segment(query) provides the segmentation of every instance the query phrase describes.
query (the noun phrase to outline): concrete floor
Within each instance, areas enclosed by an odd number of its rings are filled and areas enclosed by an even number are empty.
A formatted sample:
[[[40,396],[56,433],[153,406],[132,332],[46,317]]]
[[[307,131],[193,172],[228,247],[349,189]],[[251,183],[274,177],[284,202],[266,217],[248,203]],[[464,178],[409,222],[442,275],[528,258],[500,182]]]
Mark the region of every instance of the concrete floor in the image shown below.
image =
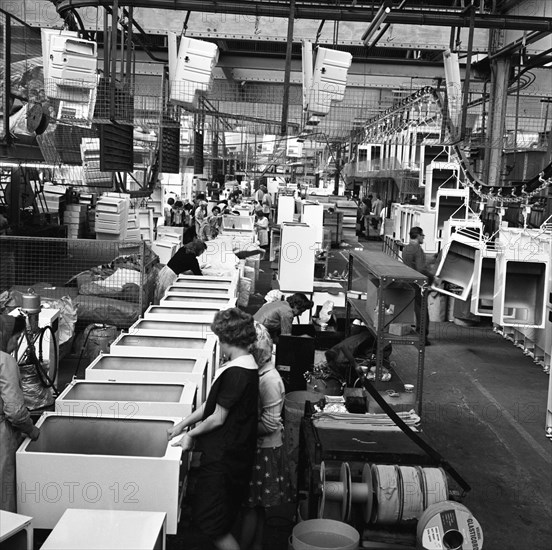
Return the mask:
[[[426,350],[422,423],[424,432],[436,448],[470,484],[472,489],[463,502],[469,507],[482,526],[485,540],[483,547],[490,550],[552,550],[552,443],[544,434],[547,393],[549,377],[517,348],[494,332],[489,324],[476,328],[463,328],[450,323],[431,323],[429,337],[433,345]],[[293,524],[293,505],[271,512],[265,535],[265,550],[285,550]],[[209,550],[210,544],[182,521],[178,535],[168,537],[166,550]],[[252,312],[263,304],[262,297],[272,286],[272,274],[269,262],[261,262],[262,273],[257,288],[258,296],[253,296],[247,309]],[[330,269],[342,269],[347,254],[337,250],[331,250]],[[395,346],[393,355],[407,365],[414,350],[406,346]],[[359,243],[366,249],[381,250],[381,244],[373,241]],[[46,534],[38,532],[35,547],[39,547]],[[73,371],[73,365],[65,367],[70,375]]]

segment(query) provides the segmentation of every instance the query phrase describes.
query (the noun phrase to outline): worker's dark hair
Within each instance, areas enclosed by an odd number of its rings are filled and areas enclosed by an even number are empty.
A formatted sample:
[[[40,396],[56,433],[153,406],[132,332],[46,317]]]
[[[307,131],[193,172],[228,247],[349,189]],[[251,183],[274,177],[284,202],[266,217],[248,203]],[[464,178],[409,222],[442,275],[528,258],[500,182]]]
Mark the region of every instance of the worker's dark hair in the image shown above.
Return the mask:
[[[199,239],[195,239],[184,246],[185,250],[189,253],[198,256],[202,254],[207,248],[207,246],[205,242]]]
[[[182,201],[179,200],[174,203],[175,208],[183,208],[183,204]]]
[[[292,308],[296,308],[303,312],[313,307],[314,303],[306,297],[306,295],[302,293],[296,293],[286,299]]]
[[[24,316],[23,315],[19,315],[16,317],[14,317],[14,325],[12,333],[12,336],[21,332],[25,330],[26,326],[26,321]]]
[[[216,206],[214,206],[211,211],[212,214],[216,214],[216,213],[220,214],[221,212],[221,211],[220,207]]]
[[[189,210],[187,211],[193,210],[193,205],[189,203],[186,203],[183,208],[185,209],[183,210]]]
[[[237,308],[231,308],[217,312],[210,328],[222,343],[233,345],[240,348],[245,349],[249,348],[257,339],[257,333],[254,324],[253,316],[244,312]]]
[[[175,202],[175,199],[171,197],[167,200],[167,205],[168,203],[171,207]]]
[[[413,239],[417,238],[419,235],[423,235],[423,233],[424,233],[422,228],[417,226],[415,226],[410,229],[409,234],[410,238]]]

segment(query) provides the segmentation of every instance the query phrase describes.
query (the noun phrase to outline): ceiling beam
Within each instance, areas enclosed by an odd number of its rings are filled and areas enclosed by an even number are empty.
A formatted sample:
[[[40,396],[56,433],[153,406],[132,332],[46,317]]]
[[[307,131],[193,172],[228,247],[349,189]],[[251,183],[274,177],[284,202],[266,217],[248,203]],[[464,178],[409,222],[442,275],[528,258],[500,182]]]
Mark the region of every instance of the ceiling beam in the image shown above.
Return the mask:
[[[208,0],[121,0],[121,5],[139,8],[151,8],[192,11],[196,12],[238,14],[259,17],[288,18],[289,14],[289,1],[274,2],[251,0],[230,1]],[[469,27],[470,19],[461,9],[439,10],[403,9],[394,9],[387,15],[386,23],[394,24],[463,27]],[[296,19],[305,19],[370,22],[374,16],[373,7],[344,7],[304,2],[297,2],[295,13]],[[552,18],[515,15],[501,15],[477,13],[474,19],[474,28],[513,30],[530,30],[552,32]],[[70,9],[112,5],[112,0],[51,0],[61,16]]]
[[[227,80],[231,81],[235,80],[233,75],[232,70],[233,67],[226,65],[221,67]],[[216,43],[221,53],[226,52],[228,52],[228,46],[226,40],[218,39],[220,40],[216,40]]]
[[[382,58],[378,60],[368,60],[364,62],[353,61],[348,71],[348,75],[362,76],[369,75],[419,77],[427,78],[444,77],[444,67],[442,62],[425,63],[415,60]],[[283,71],[285,67],[285,60],[280,58],[266,57],[247,57],[239,55],[225,54],[218,59],[217,67],[224,69],[235,69]],[[292,72],[302,73],[302,60],[293,59],[291,63]]]

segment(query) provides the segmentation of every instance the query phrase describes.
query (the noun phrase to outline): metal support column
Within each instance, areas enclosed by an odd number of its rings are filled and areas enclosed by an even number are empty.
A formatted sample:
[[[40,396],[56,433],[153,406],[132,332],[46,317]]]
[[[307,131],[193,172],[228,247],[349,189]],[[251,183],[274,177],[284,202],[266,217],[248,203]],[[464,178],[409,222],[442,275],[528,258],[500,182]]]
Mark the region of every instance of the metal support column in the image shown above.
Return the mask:
[[[486,181],[490,186],[495,186],[500,184],[500,175],[502,162],[503,139],[507,102],[507,93],[511,61],[509,56],[505,56],[492,60],[492,75],[490,95],[488,135],[486,149],[485,168],[484,172]]]
[[[340,176],[341,154],[341,147],[339,143],[337,146],[337,151],[335,157],[335,162],[336,170],[334,182],[334,188],[333,195],[339,195],[339,184]]]
[[[471,67],[471,60],[473,48],[475,13],[475,7],[472,3],[468,8],[470,15],[470,24],[468,36],[468,44],[467,48],[465,72],[462,94],[462,107],[459,134],[459,138],[461,141],[465,139],[469,92]]]
[[[291,61],[293,40],[295,9],[295,0],[290,1],[287,36],[286,58],[285,63],[284,85],[281,126],[281,135],[287,135],[289,107]]]
[[[116,102],[115,83],[117,72],[117,38],[118,16],[118,0],[114,0],[113,4],[111,21],[110,54],[110,100],[109,117],[111,122],[115,122],[116,116]]]
[[[4,79],[3,83],[4,91],[4,108],[3,119],[4,141],[9,145],[11,145],[11,137],[9,129],[10,100],[11,84],[11,18],[6,12],[4,15],[5,20],[4,35]]]

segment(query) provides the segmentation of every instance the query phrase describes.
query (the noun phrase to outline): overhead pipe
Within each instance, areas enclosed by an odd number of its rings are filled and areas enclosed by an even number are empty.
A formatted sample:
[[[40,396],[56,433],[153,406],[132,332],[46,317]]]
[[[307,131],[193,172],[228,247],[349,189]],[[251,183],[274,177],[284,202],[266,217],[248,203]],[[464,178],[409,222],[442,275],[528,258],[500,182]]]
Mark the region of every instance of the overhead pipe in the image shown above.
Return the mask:
[[[366,30],[363,34],[361,39],[364,45],[369,49],[372,45],[370,42],[371,38],[375,35],[379,28],[382,23],[384,22],[391,11],[390,6],[390,0],[384,0],[379,9]]]

